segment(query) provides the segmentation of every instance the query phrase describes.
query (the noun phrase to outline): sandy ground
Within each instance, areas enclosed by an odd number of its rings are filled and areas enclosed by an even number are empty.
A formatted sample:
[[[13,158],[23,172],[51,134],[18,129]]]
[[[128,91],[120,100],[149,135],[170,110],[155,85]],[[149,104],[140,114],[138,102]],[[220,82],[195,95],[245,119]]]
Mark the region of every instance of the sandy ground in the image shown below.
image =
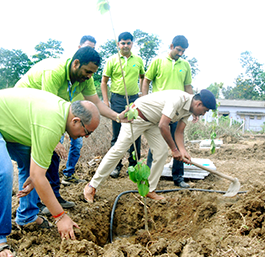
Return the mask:
[[[77,241],[61,240],[55,226],[51,229],[38,229],[36,225],[27,225],[21,230],[16,227],[14,221],[11,235],[7,238],[9,243],[17,250],[18,256],[96,256],[116,257],[153,256],[175,256],[188,257],[211,256],[265,256],[265,192],[263,192],[265,176],[264,168],[265,160],[265,137],[249,137],[239,141],[229,137],[224,137],[224,144],[212,155],[206,150],[200,150],[198,145],[188,144],[187,147],[192,157],[201,158],[207,158],[213,161],[218,171],[239,179],[241,186],[240,191],[247,191],[247,193],[241,193],[231,198],[224,197],[222,193],[198,191],[197,189],[216,190],[227,191],[231,182],[211,174],[203,180],[187,180],[193,190],[181,190],[161,193],[167,199],[157,202],[147,198],[148,218],[148,231],[145,230],[143,199],[136,193],[123,194],[119,199],[114,213],[112,226],[110,226],[110,219],[113,205],[117,196],[124,191],[137,189],[135,184],[130,181],[126,173],[126,167],[123,168],[120,178],[114,179],[110,177],[104,185],[98,190],[93,204],[85,203],[83,197],[83,189],[86,184],[61,187],[61,193],[64,199],[76,202],[76,207],[68,211],[72,219],[79,224],[80,229],[75,229]],[[79,164],[77,171],[80,177],[89,181],[95,172],[98,162],[93,164],[83,163]],[[171,180],[161,178],[157,190],[177,189]],[[13,195],[13,219],[19,201]],[[110,242],[110,227],[112,231],[113,243]]]

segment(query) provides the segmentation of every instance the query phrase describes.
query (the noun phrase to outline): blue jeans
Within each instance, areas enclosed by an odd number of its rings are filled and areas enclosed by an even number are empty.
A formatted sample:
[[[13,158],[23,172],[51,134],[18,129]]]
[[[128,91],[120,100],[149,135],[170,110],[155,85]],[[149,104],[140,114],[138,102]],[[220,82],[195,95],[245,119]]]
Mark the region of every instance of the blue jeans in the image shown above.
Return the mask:
[[[66,164],[66,168],[62,171],[64,175],[69,177],[75,173],[75,168],[76,164],[78,161],[80,156],[80,152],[83,144],[83,138],[78,138],[76,139],[70,138],[71,140],[71,144],[68,155],[68,159]]]
[[[184,176],[184,166],[183,162],[173,159],[172,174],[173,180],[175,183],[179,183],[183,181],[184,181],[183,174]],[[175,138],[174,134],[177,126],[178,121],[174,123],[170,124],[170,129],[171,135],[175,142]],[[147,164],[149,168],[151,168],[153,159],[152,154],[150,150],[149,148],[149,150],[147,160]]]
[[[7,142],[5,147],[1,147],[1,151],[8,151],[10,157],[6,160],[2,161],[2,163],[5,163],[11,159],[17,162],[18,170],[18,180],[19,190],[23,190],[23,185],[26,180],[29,176],[30,168],[30,156],[31,148],[28,146],[22,145],[18,143],[13,143]],[[27,196],[20,198],[19,206],[16,212],[16,218],[15,220],[17,224],[22,225],[33,222],[37,219],[37,215],[40,209],[37,206],[38,198],[38,194],[34,188]],[[8,190],[9,192],[9,178],[5,183],[5,185],[8,185]],[[9,198],[2,197],[2,191],[1,193],[1,198],[5,200]],[[1,158],[3,158],[1,152]],[[5,194],[8,192],[3,192]],[[12,195],[12,188],[11,193]],[[1,229],[2,231],[2,226]]]
[[[119,113],[125,110],[127,104],[126,99],[124,96],[117,94],[113,93],[112,92],[110,101],[111,105],[111,109],[118,113]],[[112,128],[113,134],[111,142],[111,146],[113,146],[117,140],[120,131],[121,125],[122,124],[115,122],[117,121],[112,121]],[[129,166],[135,166],[137,163],[137,161],[133,159],[132,152],[134,151],[134,147],[135,146],[131,145],[129,151],[130,156],[129,156],[128,160],[129,162]],[[140,156],[141,144],[141,136],[135,140],[136,148],[138,159],[140,159],[141,155]],[[129,96],[129,103],[133,102],[139,97],[137,93],[136,95]],[[123,166],[122,164],[122,160],[120,160],[116,167],[116,169],[120,170]]]
[[[56,197],[59,197],[60,195],[59,191],[60,187],[59,169],[60,159],[60,158],[54,150],[52,157],[51,163],[49,167],[46,172],[46,176],[51,186]],[[64,137],[64,135],[63,134],[60,140],[60,143],[63,143]]]
[[[0,171],[0,188],[1,202],[0,207],[1,205],[0,212],[0,243],[4,243],[7,241],[6,238],[11,232],[12,226],[11,222],[12,204],[12,198],[13,176],[13,166],[7,148],[5,140],[3,138],[1,132],[0,134],[0,164],[1,162]]]

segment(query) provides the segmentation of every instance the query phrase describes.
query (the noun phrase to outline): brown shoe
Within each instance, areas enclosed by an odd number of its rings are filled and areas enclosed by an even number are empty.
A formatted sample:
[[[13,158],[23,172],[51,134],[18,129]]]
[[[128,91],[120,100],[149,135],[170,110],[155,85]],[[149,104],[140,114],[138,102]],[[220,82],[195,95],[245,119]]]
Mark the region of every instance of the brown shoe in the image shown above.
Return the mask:
[[[162,196],[155,193],[155,191],[151,192],[150,192],[145,196],[147,197],[154,200],[162,200],[166,198]]]
[[[92,203],[93,203],[96,190],[96,189],[89,184],[87,184],[84,189],[84,197],[87,202]]]

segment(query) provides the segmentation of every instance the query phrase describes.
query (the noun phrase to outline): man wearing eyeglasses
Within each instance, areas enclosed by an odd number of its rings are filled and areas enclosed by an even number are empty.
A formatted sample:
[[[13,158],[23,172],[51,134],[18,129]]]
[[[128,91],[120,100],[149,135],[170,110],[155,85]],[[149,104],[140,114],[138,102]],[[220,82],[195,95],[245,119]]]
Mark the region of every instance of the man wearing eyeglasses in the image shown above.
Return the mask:
[[[70,102],[78,95],[83,95],[84,99],[93,102],[98,107],[100,114],[106,117],[120,122],[125,120],[121,120],[120,115],[106,106],[98,97],[92,76],[97,70],[100,64],[100,55],[92,48],[87,46],[81,48],[75,53],[73,57],[66,60],[58,59],[46,59],[41,61],[36,64],[19,80],[15,86],[15,88],[33,88],[53,93],[65,100]],[[60,142],[55,148],[55,152],[52,159],[53,165],[58,166],[59,164],[60,158],[67,158],[67,154],[65,149]],[[70,208],[76,205],[72,202],[68,202],[61,197],[59,192],[60,184],[54,181],[53,189],[58,201],[59,201],[63,208]],[[26,214],[25,216],[18,207],[17,214],[20,218],[17,223],[22,225],[26,219]],[[25,210],[28,211],[28,204],[25,199],[21,198],[20,205],[24,206]],[[53,174],[59,178],[58,171]],[[22,167],[18,167],[19,171]]]
[[[191,69],[189,63],[185,59],[181,58],[185,51],[189,47],[188,41],[185,36],[179,35],[174,37],[170,46],[170,51],[166,56],[160,57],[155,58],[151,63],[147,70],[143,84],[143,88],[142,91],[143,95],[147,95],[149,90],[149,85],[152,80],[152,92],[157,92],[167,90],[181,90],[191,94],[193,94],[192,85],[191,87],[192,78]],[[185,183],[183,178],[184,172],[184,167],[183,162],[173,159],[172,175],[173,179],[175,185],[184,188],[188,188],[189,184]],[[173,138],[177,127],[178,122],[170,123],[170,131]],[[152,162],[153,160],[152,155],[152,151],[149,149],[147,161],[147,165],[151,168]]]
[[[60,234],[62,238],[75,239],[73,227],[79,227],[64,211],[57,199],[45,175],[46,171],[49,167],[54,149],[56,145],[65,131],[73,138],[87,137],[98,127],[100,120],[100,116],[99,111],[95,104],[89,101],[77,101],[72,104],[53,94],[34,89],[10,88],[0,90],[0,161],[1,165],[0,170],[0,193],[1,197],[0,220],[0,251],[7,255],[11,254],[6,238],[11,232],[12,184],[13,186],[13,167],[11,159],[17,162],[19,169],[19,191],[17,195],[21,200],[25,198],[26,206],[20,203],[18,215],[16,221],[18,225],[24,225],[28,223],[35,222],[39,225],[39,228],[51,228],[48,220],[41,216],[38,216],[39,210],[36,205],[36,201],[39,195],[52,214]]]

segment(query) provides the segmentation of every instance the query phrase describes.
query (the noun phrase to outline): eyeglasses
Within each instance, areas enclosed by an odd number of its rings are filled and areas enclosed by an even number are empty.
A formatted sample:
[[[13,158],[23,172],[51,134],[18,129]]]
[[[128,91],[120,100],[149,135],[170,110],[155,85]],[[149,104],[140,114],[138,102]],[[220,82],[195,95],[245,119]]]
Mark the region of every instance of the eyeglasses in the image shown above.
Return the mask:
[[[83,127],[84,127],[85,135],[88,136],[94,132],[92,131],[88,131],[85,126],[82,120],[80,118],[80,121]]]

